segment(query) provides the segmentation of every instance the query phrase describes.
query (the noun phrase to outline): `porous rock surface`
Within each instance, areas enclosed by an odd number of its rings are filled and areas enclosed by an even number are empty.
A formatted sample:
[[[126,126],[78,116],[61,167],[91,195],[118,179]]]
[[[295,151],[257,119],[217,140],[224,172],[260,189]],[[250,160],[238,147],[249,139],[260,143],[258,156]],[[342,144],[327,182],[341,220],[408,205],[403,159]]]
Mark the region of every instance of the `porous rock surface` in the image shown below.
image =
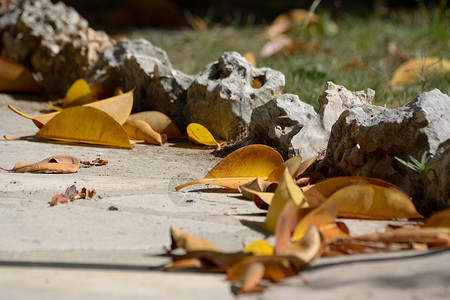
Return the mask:
[[[294,150],[291,141],[292,137],[296,134],[309,122],[316,116],[313,106],[301,101],[297,95],[289,94],[283,94],[254,109],[251,116],[250,131],[250,139],[254,142],[266,144],[276,148],[280,152],[286,156]]]
[[[156,110],[163,112],[173,119],[176,124],[182,128],[186,126],[189,121],[189,117],[186,113],[186,97],[187,91],[195,77],[173,69],[169,59],[165,51],[146,40],[142,39],[135,40],[123,39],[120,42],[104,51],[97,62],[87,73],[86,78],[88,82],[100,82],[104,90],[113,90],[119,86],[126,90],[130,90],[135,88],[134,95],[134,102],[133,111]]]
[[[249,62],[237,52],[224,52],[218,60],[209,64],[205,68],[193,82],[187,93],[187,107],[192,122],[199,123],[208,128],[215,137],[229,141],[236,141],[248,136],[252,111],[257,107],[280,95],[285,84],[285,78],[282,73],[268,68],[253,68]]]
[[[97,59],[100,52],[107,47],[111,46],[113,42],[106,33],[94,30],[88,26],[88,22],[84,19],[72,8],[65,5],[61,2],[54,4],[48,0],[9,0],[7,10],[0,9],[0,55],[7,57],[24,65],[33,73],[44,92],[50,95],[63,96],[68,88],[76,79],[84,77],[87,70]]]
[[[431,91],[419,94],[415,99],[403,106],[393,109],[389,109],[377,106],[366,106],[354,108],[343,112],[332,129],[325,157],[321,166],[328,170],[328,176],[349,175],[356,175],[380,178],[395,184],[411,195],[423,196],[423,187],[418,174],[402,164],[395,157],[408,161],[410,156],[420,160],[424,152],[431,157],[435,155],[440,144],[447,142],[450,138],[450,97],[435,89]],[[447,199],[450,194],[446,194]]]
[[[353,92],[340,85],[335,84],[327,81],[324,93],[318,99],[320,106],[319,110],[316,116],[299,131],[291,140],[293,151],[290,155],[301,155],[303,159],[308,159],[312,157],[317,156],[325,152],[332,127],[343,111],[356,107],[361,107],[371,104],[376,92],[371,89]]]

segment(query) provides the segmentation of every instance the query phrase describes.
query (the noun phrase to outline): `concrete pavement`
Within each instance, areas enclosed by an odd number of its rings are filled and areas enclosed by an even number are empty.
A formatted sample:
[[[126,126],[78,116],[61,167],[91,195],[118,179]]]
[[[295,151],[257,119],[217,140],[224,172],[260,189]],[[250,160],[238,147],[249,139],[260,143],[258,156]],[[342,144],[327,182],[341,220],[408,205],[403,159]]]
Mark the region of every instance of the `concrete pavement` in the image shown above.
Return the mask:
[[[243,200],[237,194],[209,193],[201,185],[189,187],[183,192],[175,192],[174,187],[182,182],[203,177],[220,159],[211,155],[211,151],[176,143],[169,143],[161,147],[148,145],[135,145],[132,150],[127,150],[23,141],[7,141],[0,137],[0,167],[11,168],[18,161],[35,162],[55,154],[69,154],[85,160],[93,160],[98,157],[109,160],[109,164],[101,167],[81,168],[76,174],[37,174],[0,172],[0,299],[151,299],[236,299],[223,274],[216,274],[186,271],[168,273],[160,270],[148,270],[149,266],[160,265],[169,262],[162,247],[170,244],[169,226],[176,225],[197,236],[211,240],[225,251],[240,251],[249,241],[266,236],[258,227],[264,220],[260,210],[251,202]],[[263,294],[240,297],[244,299],[277,299],[281,298],[332,299],[445,299],[449,294],[450,270],[450,251],[428,253],[406,251],[392,254],[319,259],[309,269],[302,273],[309,285],[296,278],[272,286]],[[32,122],[13,113],[7,107],[8,103],[31,115],[40,115],[39,110],[46,108],[45,103],[25,100],[23,96],[0,95],[0,135],[23,136],[36,133],[37,129]],[[48,203],[55,194],[62,193],[72,185],[96,189],[97,195],[91,200],[78,200],[68,204],[49,207]],[[383,229],[386,224],[397,222],[345,220],[353,235]]]

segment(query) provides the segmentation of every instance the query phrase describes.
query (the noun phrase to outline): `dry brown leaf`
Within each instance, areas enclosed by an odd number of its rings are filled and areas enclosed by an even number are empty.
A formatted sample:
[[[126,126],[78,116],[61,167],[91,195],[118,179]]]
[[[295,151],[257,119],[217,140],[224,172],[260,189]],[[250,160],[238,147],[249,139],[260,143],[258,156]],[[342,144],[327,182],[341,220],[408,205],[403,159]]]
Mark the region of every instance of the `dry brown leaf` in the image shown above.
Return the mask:
[[[226,271],[237,262],[243,259],[252,255],[248,253],[239,252],[237,253],[225,253],[214,251],[192,251],[194,252],[189,252],[183,255],[173,257],[173,263],[166,268],[167,271],[190,268],[207,270],[209,271],[222,272]]]
[[[139,113],[131,114],[127,120],[142,120],[148,123],[154,131],[158,132],[158,133],[167,135],[167,138],[184,138],[183,134],[181,133],[179,129],[176,125],[168,116],[161,112],[157,111],[144,111]]]
[[[130,139],[140,140],[144,140],[145,143],[157,145],[161,146],[164,145],[167,140],[167,136],[165,134],[161,134],[157,132],[146,122],[142,120],[134,119],[136,120],[128,120],[122,125],[128,135]]]
[[[315,225],[311,225],[306,232],[303,237],[299,240],[292,242],[288,247],[284,248],[281,254],[284,255],[289,255],[297,257],[303,264],[305,266],[312,262],[315,258],[320,257],[324,248],[324,243],[322,239],[321,235],[318,229]]]
[[[424,228],[420,229],[400,229],[392,231],[381,233],[368,234],[355,237],[351,239],[358,241],[374,242],[391,243],[424,243],[428,244],[432,246],[445,247],[450,247],[450,228]]]
[[[275,252],[278,254],[282,254],[284,250],[288,248],[292,244],[291,240],[292,234],[297,224],[297,215],[296,206],[293,201],[288,201],[285,205],[280,214],[278,220],[274,233],[275,237]]]
[[[196,251],[219,251],[219,248],[208,240],[203,239],[195,237],[175,226],[171,226],[171,240],[172,238],[171,251],[178,248],[182,248],[189,252]]]
[[[257,285],[264,276],[265,270],[265,265],[260,262],[254,262],[247,267],[244,272],[242,278],[242,285],[236,294],[245,294],[259,292],[263,291],[263,287]]]
[[[309,10],[299,9],[293,9],[285,13],[279,15],[265,31],[269,38],[274,38],[290,31],[293,25],[297,25],[302,24],[307,21],[312,24],[315,24],[319,22],[319,16],[315,14],[309,14]]]
[[[295,183],[292,177],[287,169],[285,169],[284,173],[276,190],[269,207],[265,224],[266,229],[270,232],[273,233],[275,230],[276,225],[278,221],[278,218],[283,208],[288,201],[291,200],[294,202],[297,207],[307,207],[308,205],[304,196],[301,190]]]
[[[270,147],[263,145],[249,145],[233,152],[220,161],[214,168],[209,171],[203,179],[188,182],[176,187],[176,191],[191,185],[204,183],[213,184],[237,190],[239,186],[253,180],[259,176],[265,178],[276,168],[283,163],[283,159],[277,151]]]
[[[392,188],[371,184],[354,184],[340,189],[330,196],[325,203],[334,202],[338,204],[338,217],[344,217],[370,219],[387,219],[410,218],[424,218],[417,211],[409,196],[405,196],[405,193]]]
[[[54,196],[49,204],[51,205],[49,206],[54,206],[58,204],[59,203],[64,204],[62,203],[67,203],[70,201],[74,201],[78,199],[86,199],[86,200],[90,199],[96,194],[95,190],[91,190],[84,187],[83,187],[81,191],[79,193],[75,185],[70,186],[72,187],[67,188],[64,194],[59,194]]]
[[[16,62],[6,58],[0,56],[0,92],[19,92],[40,93],[40,88],[36,81],[30,72],[22,65]]]
[[[272,201],[274,194],[273,192],[260,192],[246,188],[243,184],[240,187],[241,193],[245,193],[246,195],[250,197],[250,199],[254,201],[255,205],[259,208],[267,211]]]
[[[448,208],[438,212],[430,217],[429,217],[424,226],[425,227],[439,227],[450,228],[450,208]]]
[[[47,158],[39,162],[35,163],[17,162],[13,169],[8,169],[0,168],[1,169],[7,171],[12,171],[18,173],[30,172],[41,173],[62,173],[60,174],[75,173],[79,169],[80,163],[80,159],[72,156],[66,155],[56,155]]]

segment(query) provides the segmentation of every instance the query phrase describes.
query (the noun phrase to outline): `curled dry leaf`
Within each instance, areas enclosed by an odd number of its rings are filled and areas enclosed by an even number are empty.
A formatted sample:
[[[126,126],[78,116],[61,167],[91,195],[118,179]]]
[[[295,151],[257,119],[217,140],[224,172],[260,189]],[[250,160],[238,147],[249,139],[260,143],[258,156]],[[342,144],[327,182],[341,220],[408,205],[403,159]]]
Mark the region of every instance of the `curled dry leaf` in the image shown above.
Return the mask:
[[[94,101],[93,95],[90,87],[87,82],[83,79],[78,79],[68,89],[64,98],[63,107],[67,107],[76,106],[82,105],[90,103]]]
[[[133,90],[126,93],[116,96],[99,101],[94,102],[83,105],[83,107],[93,107],[103,111],[113,118],[117,122],[121,125],[125,123],[129,116],[131,112],[133,104]],[[7,105],[10,109],[21,116],[32,120],[35,125],[39,128],[41,128],[46,124],[54,117],[60,113],[59,111],[35,117],[29,116],[15,109],[12,105]]]
[[[231,267],[237,262],[246,257],[252,256],[248,253],[237,252],[239,253],[225,253],[214,251],[194,251],[178,256],[174,256],[172,264],[165,268],[168,271],[190,268],[207,270],[209,271],[222,272],[227,271]]]
[[[252,242],[244,248],[243,252],[246,253],[251,253],[258,256],[265,255],[273,255],[274,253],[274,248],[267,240],[263,240],[259,239]]]
[[[246,199],[253,200],[253,192],[264,192],[271,183],[262,179],[262,178],[258,176],[257,178],[252,181],[250,181],[238,187],[238,189]]]
[[[295,228],[297,224],[297,215],[296,206],[293,201],[289,200],[285,205],[282,210],[279,216],[274,233],[275,237],[275,252],[280,255],[287,248],[292,244],[291,239],[292,233]]]
[[[297,171],[302,163],[302,157],[300,156],[295,156],[290,158],[273,171],[269,175],[267,179],[268,182],[274,182],[278,183],[286,170],[287,170],[290,175],[295,178],[294,176],[296,175]]]
[[[372,184],[354,184],[340,189],[328,198],[325,203],[334,202],[338,204],[338,217],[345,217],[369,219],[386,219],[409,218],[424,218],[417,211],[409,197],[395,189]]]
[[[157,111],[144,111],[139,113],[131,114],[127,120],[142,120],[146,122],[150,125],[153,130],[161,134],[165,134],[169,138],[184,138],[184,136],[176,125],[168,116],[161,112]]]
[[[35,137],[73,143],[86,143],[113,147],[130,149],[131,147],[127,134],[123,128],[118,122],[105,112],[93,107],[85,106],[69,107],[57,115],[39,130]]]
[[[85,167],[98,166],[102,166],[108,164],[108,160],[103,159],[99,158],[94,159],[96,160],[90,161],[81,161],[80,163]]]
[[[173,250],[178,248],[182,248],[189,252],[202,250],[205,251],[219,251],[219,248],[215,245],[207,240],[195,237],[175,226],[171,226],[171,241],[172,239],[171,250]]]
[[[40,93],[40,88],[36,81],[30,72],[22,65],[16,62],[11,60],[4,57],[0,57],[0,92],[19,92]]]
[[[72,187],[67,188],[64,194],[59,194],[54,196],[51,201],[49,206],[54,206],[58,204],[59,203],[67,203],[70,201],[74,201],[78,199],[90,199],[96,194],[96,190],[91,190],[84,187],[83,187],[81,191],[79,193],[75,185],[70,186]]]
[[[287,169],[285,169],[284,173],[276,190],[268,210],[265,226],[268,231],[272,233],[275,231],[275,228],[278,221],[278,218],[283,208],[288,201],[291,200],[294,202],[297,207],[307,207],[308,205],[304,196],[301,190],[295,183],[292,177]]]
[[[74,173],[79,169],[80,163],[80,159],[72,156],[66,155],[56,155],[47,158],[39,162],[35,163],[17,162],[13,169],[8,169],[0,168],[1,169],[7,171],[12,171],[18,173],[30,172],[41,173],[59,173],[63,174]]]
[[[254,262],[249,265],[245,270],[242,276],[242,284],[240,288],[236,294],[245,294],[250,293],[261,292],[264,288],[263,286],[259,286],[258,283],[263,279],[265,272],[265,267],[263,263],[259,262]]]
[[[414,59],[408,61],[404,63],[396,69],[391,80],[386,84],[389,86],[393,86],[402,87],[402,85],[410,83],[414,83],[426,80],[429,77],[435,74],[445,74],[450,72],[450,60],[446,59],[442,59],[437,57],[424,57],[420,58]]]
[[[223,143],[219,143],[210,132],[207,128],[200,124],[196,123],[190,123],[187,127],[186,129],[188,136],[189,139],[198,144],[207,146],[214,147],[217,149],[215,150],[220,150]]]
[[[450,228],[450,208],[448,208],[438,212],[430,217],[429,217],[424,226],[425,227],[439,227]]]
[[[215,167],[209,171],[203,179],[188,182],[176,187],[176,191],[191,185],[204,183],[213,184],[228,188],[237,190],[239,186],[253,180],[258,177],[266,178],[273,170],[283,163],[283,159],[277,151],[270,147],[263,145],[249,145],[233,152],[220,161]]]
[[[246,188],[243,184],[241,187],[240,185],[241,193],[245,193],[254,202],[257,207],[264,210],[268,210],[269,207],[272,202],[272,201],[274,194],[273,192],[260,192]]]
[[[139,140],[143,140],[147,143],[161,146],[164,145],[167,140],[167,136],[164,134],[160,134],[154,130],[148,123],[142,120],[128,120],[122,125],[128,135],[132,139]]]
[[[324,248],[324,244],[320,233],[318,229],[315,225],[311,225],[308,229],[303,237],[299,240],[292,242],[288,247],[284,248],[281,254],[284,255],[291,255],[297,257],[302,264],[302,267],[309,265],[314,259],[320,256]]]

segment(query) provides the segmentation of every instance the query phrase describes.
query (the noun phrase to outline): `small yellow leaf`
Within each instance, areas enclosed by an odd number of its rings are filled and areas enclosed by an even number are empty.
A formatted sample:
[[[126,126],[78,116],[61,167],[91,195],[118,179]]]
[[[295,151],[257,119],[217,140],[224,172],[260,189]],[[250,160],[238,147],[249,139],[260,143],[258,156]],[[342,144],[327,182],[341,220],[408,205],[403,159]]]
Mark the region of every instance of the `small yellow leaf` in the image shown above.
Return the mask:
[[[40,88],[36,81],[30,72],[22,65],[16,62],[11,60],[4,57],[0,57],[0,92],[21,92],[40,93]]]
[[[245,253],[251,253],[254,255],[273,255],[274,253],[274,248],[267,240],[263,240],[259,239],[252,242],[248,245],[247,245],[243,251]]]
[[[278,152],[269,146],[261,145],[249,145],[233,152],[220,161],[215,167],[209,171],[203,179],[188,182],[176,187],[176,191],[194,184],[206,183],[213,184],[237,190],[239,186],[253,180],[259,176],[265,178],[276,168],[283,163],[283,158]]]
[[[450,228],[450,208],[448,208],[438,212],[430,217],[429,217],[424,226],[425,227],[443,227]]]
[[[203,125],[195,123],[190,123],[187,127],[187,132],[189,139],[198,144],[214,147],[218,150],[220,150],[221,146],[215,139],[208,129],[203,126]]]
[[[338,203],[338,217],[345,217],[371,219],[385,219],[408,218],[424,218],[417,211],[409,197],[398,191],[390,188],[371,184],[354,184],[340,189],[328,198],[325,203],[334,202]]]
[[[418,82],[423,81],[434,74],[444,74],[450,72],[450,60],[446,59],[442,59],[437,57],[423,57],[421,58],[413,59],[406,62],[399,66],[394,73],[392,80],[388,82],[387,86],[401,86],[405,84]]]
[[[256,68],[257,67],[256,60],[255,56],[253,52],[248,52],[243,55],[243,56],[252,66],[252,67]]]
[[[158,133],[167,135],[167,138],[183,138],[183,134],[181,133],[179,129],[176,125],[168,116],[161,112],[157,111],[144,111],[139,113],[131,114],[127,120],[142,120],[148,123],[154,131],[158,132]]]
[[[128,120],[122,125],[128,135],[131,139],[140,140],[144,140],[145,143],[158,145],[161,146],[166,142],[167,138],[166,134],[160,134],[152,129],[152,127],[146,122],[142,120]]]
[[[105,112],[93,107],[83,106],[75,106],[64,110],[58,114],[39,130],[36,137],[61,141],[65,142],[84,143],[108,146],[120,148],[132,148],[129,142],[128,135],[120,124]]]
[[[82,105],[93,102],[94,100],[91,90],[87,82],[83,79],[78,79],[73,83],[67,91],[64,99],[63,106],[64,107],[77,106]]]
[[[274,233],[278,218],[283,208],[288,201],[291,200],[294,202],[297,207],[307,207],[308,205],[304,196],[300,188],[297,186],[286,168],[274,195],[267,214],[266,223],[266,228],[269,232]]]

